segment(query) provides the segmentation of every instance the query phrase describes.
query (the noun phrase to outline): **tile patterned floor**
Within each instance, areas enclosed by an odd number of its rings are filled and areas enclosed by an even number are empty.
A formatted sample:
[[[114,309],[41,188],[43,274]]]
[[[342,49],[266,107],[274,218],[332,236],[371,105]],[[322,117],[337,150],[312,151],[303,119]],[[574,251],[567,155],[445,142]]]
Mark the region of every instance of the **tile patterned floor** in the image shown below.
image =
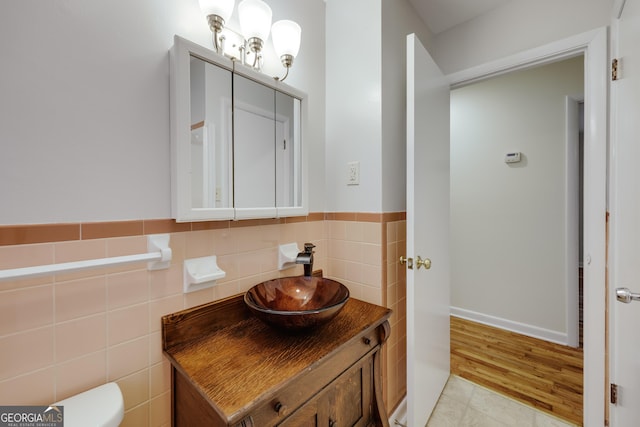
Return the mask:
[[[527,406],[456,376],[451,376],[426,427],[574,427],[574,425],[548,415],[531,407]]]

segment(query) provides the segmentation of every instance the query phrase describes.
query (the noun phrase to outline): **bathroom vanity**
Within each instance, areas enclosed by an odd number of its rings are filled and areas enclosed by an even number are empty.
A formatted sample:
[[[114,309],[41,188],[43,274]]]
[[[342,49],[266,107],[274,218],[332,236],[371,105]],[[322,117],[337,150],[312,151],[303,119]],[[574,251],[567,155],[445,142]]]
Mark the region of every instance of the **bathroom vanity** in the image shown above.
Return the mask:
[[[315,329],[294,333],[274,329],[253,316],[244,303],[242,294],[162,317],[163,349],[172,366],[172,425],[177,427],[198,425],[258,427],[277,426],[388,426],[388,419],[382,398],[380,349],[390,333],[388,319],[392,310],[351,298],[340,313],[328,323]]]

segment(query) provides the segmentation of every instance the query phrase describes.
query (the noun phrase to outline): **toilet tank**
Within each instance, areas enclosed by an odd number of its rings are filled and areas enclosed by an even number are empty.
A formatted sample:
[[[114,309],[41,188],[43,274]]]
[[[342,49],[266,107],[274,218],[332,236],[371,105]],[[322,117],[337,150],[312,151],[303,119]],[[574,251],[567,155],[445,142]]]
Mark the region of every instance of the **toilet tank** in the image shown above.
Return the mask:
[[[53,406],[64,406],[64,427],[86,427],[90,426],[105,427],[115,427],[119,426],[124,416],[124,404],[122,394],[118,385],[112,382],[100,386],[62,400],[53,404]]]

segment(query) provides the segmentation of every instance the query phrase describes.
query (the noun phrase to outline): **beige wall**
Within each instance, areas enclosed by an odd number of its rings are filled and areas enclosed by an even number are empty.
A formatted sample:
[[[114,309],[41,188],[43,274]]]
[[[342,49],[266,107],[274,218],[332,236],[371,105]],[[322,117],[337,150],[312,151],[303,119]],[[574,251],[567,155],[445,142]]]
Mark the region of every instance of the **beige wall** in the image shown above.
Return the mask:
[[[118,382],[123,392],[126,412],[124,426],[161,426],[170,423],[170,370],[161,348],[160,316],[243,292],[258,282],[283,275],[302,274],[301,265],[282,272],[277,271],[277,246],[284,243],[313,241],[316,245],[315,269],[324,269],[324,275],[345,282],[355,298],[383,305],[387,303],[394,311],[388,356],[385,360],[388,405],[392,410],[404,393],[401,379],[403,356],[400,348],[404,342],[397,331],[401,331],[403,283],[393,263],[403,239],[402,215],[393,215],[393,223],[381,214],[314,215],[308,221],[300,219],[256,221],[213,223],[215,229],[170,232],[173,260],[168,270],[147,271],[144,264],[0,283],[0,401],[4,404],[47,404],[110,381]],[[0,269],[11,268],[142,253],[147,252],[144,231],[138,235],[102,237],[97,231],[91,239],[92,230],[120,230],[113,233],[133,233],[131,224],[106,223],[86,225],[86,240],[46,241],[58,239],[47,228],[29,227],[0,227]],[[189,294],[182,294],[182,260],[217,254],[219,266],[228,274],[216,287]],[[21,239],[43,243],[17,244]],[[183,227],[166,221],[168,229]],[[147,227],[163,232],[159,226]],[[387,264],[387,252],[391,255]]]

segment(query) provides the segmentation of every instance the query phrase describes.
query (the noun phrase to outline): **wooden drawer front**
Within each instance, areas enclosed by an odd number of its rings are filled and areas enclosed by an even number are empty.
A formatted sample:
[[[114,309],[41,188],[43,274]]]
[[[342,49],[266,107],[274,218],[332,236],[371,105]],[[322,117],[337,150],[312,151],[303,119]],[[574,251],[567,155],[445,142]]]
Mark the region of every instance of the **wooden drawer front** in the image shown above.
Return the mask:
[[[255,426],[272,426],[278,424],[321,390],[330,382],[367,354],[380,350],[377,330],[373,330],[362,337],[347,345],[324,361],[320,365],[309,371],[295,377],[281,389],[275,392],[272,399],[257,404],[259,405],[250,411]]]
[[[315,398],[305,404],[282,422],[278,427],[317,427],[321,425],[326,426],[328,423],[325,416],[325,422],[321,423],[320,418],[322,415],[322,411],[319,406],[324,402],[319,398]]]

